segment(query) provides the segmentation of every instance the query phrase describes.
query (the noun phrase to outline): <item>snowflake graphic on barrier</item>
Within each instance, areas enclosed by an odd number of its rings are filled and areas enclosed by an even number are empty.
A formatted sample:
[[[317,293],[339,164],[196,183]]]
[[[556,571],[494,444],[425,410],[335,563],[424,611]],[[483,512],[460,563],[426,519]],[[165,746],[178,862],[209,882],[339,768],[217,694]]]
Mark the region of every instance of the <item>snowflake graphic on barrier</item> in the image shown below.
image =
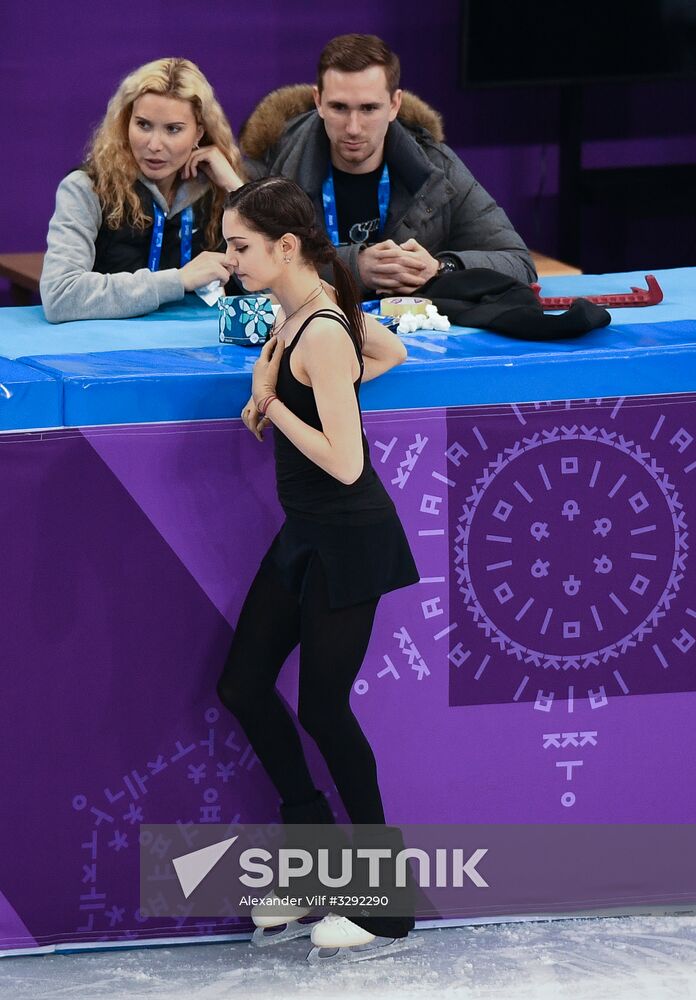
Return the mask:
[[[688,551],[685,514],[678,493],[664,468],[641,446],[618,432],[583,425],[559,426],[521,438],[490,461],[465,498],[454,539],[454,571],[470,620],[499,650],[521,662],[556,671],[585,669],[619,657],[651,635],[671,607],[683,581]]]

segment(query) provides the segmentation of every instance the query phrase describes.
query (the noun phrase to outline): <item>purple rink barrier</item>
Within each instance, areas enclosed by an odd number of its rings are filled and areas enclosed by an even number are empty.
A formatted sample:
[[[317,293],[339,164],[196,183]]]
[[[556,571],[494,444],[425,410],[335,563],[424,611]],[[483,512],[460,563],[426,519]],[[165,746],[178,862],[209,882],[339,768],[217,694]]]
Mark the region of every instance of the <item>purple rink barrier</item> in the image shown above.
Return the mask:
[[[376,468],[399,508],[421,575],[421,583],[382,598],[368,652],[351,703],[375,751],[388,822],[408,824],[625,824],[625,849],[637,858],[632,871],[592,894],[595,908],[696,903],[692,865],[672,847],[670,825],[695,824],[696,584],[689,560],[689,529],[696,462],[696,394],[682,394],[367,413],[364,420]],[[237,419],[12,433],[0,437],[2,480],[13,485],[0,494],[4,680],[0,702],[4,806],[0,860],[0,949],[6,951],[249,933],[249,920],[169,917],[139,910],[139,824],[234,824],[278,821],[278,796],[235,720],[219,704],[214,690],[246,589],[283,516],[274,493],[271,441],[259,444]],[[598,851],[596,837],[581,858],[574,852],[561,885],[551,864],[537,894],[496,897],[496,914],[571,912],[587,907],[587,871]],[[314,743],[303,736],[315,780],[327,793],[340,821],[348,819]],[[296,704],[297,659],[294,654],[280,675],[280,689],[292,710]],[[673,852],[670,866],[651,864],[645,843]],[[640,824],[665,824],[665,838],[635,835]],[[460,913],[485,915],[487,903],[470,895]]]
[[[275,914],[286,916],[293,905],[302,905],[301,896],[324,913],[337,906],[345,916],[409,916],[416,910],[421,917],[438,920],[467,917],[471,922],[515,914],[538,914],[543,906],[557,907],[562,901],[589,909],[610,899],[620,907],[655,906],[658,900],[653,887],[660,884],[664,900],[693,900],[696,886],[695,824],[436,824],[400,825],[404,843],[385,855],[396,861],[393,869],[378,856],[380,843],[384,848],[383,828],[369,825],[319,824],[294,827],[291,845],[285,844],[282,824],[204,824],[141,825],[140,878],[140,911],[176,918],[183,916],[205,918],[246,916],[272,888],[276,894]],[[650,868],[648,900],[638,888],[646,881],[641,868]],[[582,870],[582,885],[578,884],[577,869]]]

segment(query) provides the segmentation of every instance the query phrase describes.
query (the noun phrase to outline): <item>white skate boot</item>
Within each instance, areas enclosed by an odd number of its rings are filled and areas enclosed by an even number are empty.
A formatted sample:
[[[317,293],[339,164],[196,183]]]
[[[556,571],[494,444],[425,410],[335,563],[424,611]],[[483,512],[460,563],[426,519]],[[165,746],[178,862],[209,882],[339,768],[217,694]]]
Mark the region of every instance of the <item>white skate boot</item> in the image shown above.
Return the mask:
[[[330,912],[321,920],[315,923],[311,930],[311,939],[313,946],[307,956],[308,963],[314,966],[325,963],[333,964],[344,961],[360,961],[407,950],[422,944],[422,937],[389,938],[376,936],[360,927],[345,917]],[[329,954],[323,954],[322,950],[329,950]]]
[[[279,898],[278,893],[271,891],[258,906],[252,908],[251,917],[256,926],[251,942],[259,947],[274,944],[297,937],[309,935],[313,926],[318,922],[318,918],[313,921],[302,922],[312,911],[310,907],[295,905],[288,906],[273,904],[272,897]],[[298,824],[329,824],[334,828],[335,818],[325,795],[319,790],[315,790],[314,795],[306,801],[292,804],[282,803],[279,809],[283,820],[286,846],[305,846],[304,842],[297,832],[300,828]],[[311,892],[317,892],[319,887],[313,887]]]
[[[303,936],[308,936],[316,922],[302,923],[300,919],[307,916],[313,911],[308,907],[274,904],[273,899],[279,898],[273,889],[261,902],[252,908],[250,914],[256,928],[252,936],[252,944],[258,947],[278,944],[284,941]]]

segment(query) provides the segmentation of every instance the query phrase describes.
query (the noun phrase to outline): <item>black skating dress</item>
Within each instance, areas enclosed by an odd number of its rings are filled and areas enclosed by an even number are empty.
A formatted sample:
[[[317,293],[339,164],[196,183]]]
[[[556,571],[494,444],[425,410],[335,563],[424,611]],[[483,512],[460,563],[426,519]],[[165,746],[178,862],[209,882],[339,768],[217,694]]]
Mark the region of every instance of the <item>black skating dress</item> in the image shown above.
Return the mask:
[[[343,484],[306,457],[278,428],[273,427],[277,493],[286,518],[262,562],[271,562],[279,572],[285,585],[302,599],[307,572],[313,556],[321,559],[328,585],[330,608],[340,608],[370,600],[380,595],[419,582],[419,573],[395,506],[372,465],[366,435],[362,430],[364,465],[360,477],[350,485]],[[360,375],[354,384],[360,414],[359,390],[364,365],[358,344],[345,317],[331,310],[318,310],[306,319],[281,358],[276,389],[277,397],[303,421],[318,430],[322,429],[312,387],[297,381],[290,368],[290,357],[308,322],[319,316],[338,322],[350,336],[360,363]]]

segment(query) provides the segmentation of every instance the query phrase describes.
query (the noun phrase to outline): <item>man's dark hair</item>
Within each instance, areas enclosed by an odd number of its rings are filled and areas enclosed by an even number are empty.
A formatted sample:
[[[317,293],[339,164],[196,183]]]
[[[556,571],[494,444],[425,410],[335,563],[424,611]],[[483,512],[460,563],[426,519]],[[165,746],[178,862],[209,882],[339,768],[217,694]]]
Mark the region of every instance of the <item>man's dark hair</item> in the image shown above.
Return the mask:
[[[391,50],[387,44],[375,35],[354,34],[340,35],[333,39],[325,46],[320,55],[317,72],[317,87],[321,95],[324,74],[329,68],[344,72],[358,72],[376,65],[384,68],[388,91],[391,96],[399,88],[400,72],[400,64],[398,56]]]

